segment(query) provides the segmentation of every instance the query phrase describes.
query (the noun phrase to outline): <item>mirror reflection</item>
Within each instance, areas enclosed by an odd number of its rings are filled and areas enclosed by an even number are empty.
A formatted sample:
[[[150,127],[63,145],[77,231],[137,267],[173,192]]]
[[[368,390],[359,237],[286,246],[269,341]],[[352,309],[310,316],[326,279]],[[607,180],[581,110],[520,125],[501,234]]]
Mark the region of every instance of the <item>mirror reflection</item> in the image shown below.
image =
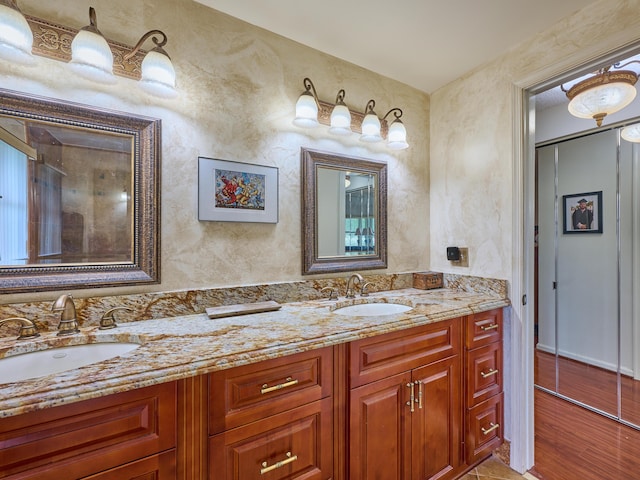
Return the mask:
[[[386,163],[328,153],[302,149],[302,176],[303,204],[302,213],[303,235],[303,274],[318,273],[329,273],[363,269],[386,268]]]
[[[35,264],[70,264],[92,262],[122,262],[131,260],[132,246],[132,158],[133,148],[131,136],[35,121],[0,116],[0,265],[11,266]]]
[[[537,229],[536,256],[538,297],[536,313],[536,385],[571,400],[625,422],[640,426],[640,262],[640,203],[638,197],[640,182],[640,145],[620,140],[619,127],[593,134],[580,136],[540,146],[536,149],[537,169]],[[583,209],[590,213],[588,223],[582,230],[573,229],[572,217]]]
[[[377,178],[374,173],[366,172],[361,173],[332,168],[318,167],[317,172],[318,191],[323,193],[318,198],[318,254],[320,258],[341,256],[376,255],[376,215],[377,209],[376,192]]]

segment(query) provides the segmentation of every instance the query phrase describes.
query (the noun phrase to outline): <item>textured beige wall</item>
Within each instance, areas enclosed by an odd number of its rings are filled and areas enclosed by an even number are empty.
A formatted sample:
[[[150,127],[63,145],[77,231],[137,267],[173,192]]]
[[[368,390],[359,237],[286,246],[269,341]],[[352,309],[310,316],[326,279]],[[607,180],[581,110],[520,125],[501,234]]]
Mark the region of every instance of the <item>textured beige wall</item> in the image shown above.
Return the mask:
[[[431,270],[460,273],[511,280],[514,261],[512,214],[522,205],[514,205],[513,177],[514,171],[515,106],[514,85],[525,86],[531,78],[537,77],[540,82],[630,43],[640,41],[640,0],[603,0],[593,4],[515,48],[505,55],[433,93],[431,97],[430,203],[431,207]],[[444,254],[447,244],[470,247],[470,268],[451,267]]]
[[[301,276],[300,146],[385,161],[389,164],[389,267],[387,273],[421,270],[429,266],[429,138],[429,97],[417,90],[257,28],[187,0],[93,0],[100,30],[106,37],[133,45],[144,32],[156,28],[164,30],[170,39],[166,47],[177,69],[179,97],[173,100],[159,100],[140,93],[134,81],[119,78],[116,85],[104,86],[73,77],[64,63],[38,57],[35,68],[13,66],[0,61],[0,87],[154,117],[162,119],[162,283],[156,286],[78,291],[77,296],[176,290],[298,280]],[[197,156],[211,157],[279,167],[279,224],[202,223],[197,220]],[[358,141],[356,135],[347,139],[330,137],[325,126],[312,131],[298,129],[291,124],[296,99],[303,89],[302,80],[306,75],[314,81],[321,99],[332,102],[339,88],[347,90],[346,102],[352,109],[362,111],[368,99],[375,98],[379,115],[394,107],[402,108],[411,148],[393,153],[382,145],[368,146]],[[88,24],[88,3],[75,0],[22,0],[18,3],[24,13],[77,28]],[[37,293],[5,296],[1,303],[20,301],[33,297],[48,298],[56,294]]]

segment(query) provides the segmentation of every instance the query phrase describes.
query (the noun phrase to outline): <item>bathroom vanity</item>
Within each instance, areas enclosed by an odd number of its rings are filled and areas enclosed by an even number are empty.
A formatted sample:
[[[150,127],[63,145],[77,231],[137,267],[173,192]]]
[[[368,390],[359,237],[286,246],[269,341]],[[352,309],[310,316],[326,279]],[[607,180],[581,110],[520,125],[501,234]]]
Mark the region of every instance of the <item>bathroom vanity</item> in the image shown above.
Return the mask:
[[[88,332],[93,342],[137,338],[143,345],[120,357],[58,374],[0,386],[0,478],[23,479],[66,478],[116,479],[325,479],[454,479],[488,456],[503,440],[502,352],[503,310],[509,300],[492,295],[443,289],[428,291],[402,289],[347,301],[314,301],[286,304],[278,311],[215,319],[203,314],[123,324],[109,333]],[[357,303],[405,304],[412,308],[408,312],[366,316],[337,314],[335,309]],[[56,339],[43,335],[45,343]]]

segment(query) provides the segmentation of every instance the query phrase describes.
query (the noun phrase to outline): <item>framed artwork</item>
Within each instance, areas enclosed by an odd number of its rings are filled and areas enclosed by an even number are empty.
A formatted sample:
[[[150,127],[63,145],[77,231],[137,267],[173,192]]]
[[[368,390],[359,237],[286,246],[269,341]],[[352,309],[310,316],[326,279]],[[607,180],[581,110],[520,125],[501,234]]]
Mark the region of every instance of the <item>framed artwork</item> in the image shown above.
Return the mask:
[[[204,221],[247,222],[278,223],[278,171],[277,167],[271,167],[202,157],[198,157],[198,220]]]
[[[595,233],[603,233],[602,212],[602,190],[595,192],[580,193],[563,196],[563,210],[564,214],[563,229],[563,233],[568,234]]]

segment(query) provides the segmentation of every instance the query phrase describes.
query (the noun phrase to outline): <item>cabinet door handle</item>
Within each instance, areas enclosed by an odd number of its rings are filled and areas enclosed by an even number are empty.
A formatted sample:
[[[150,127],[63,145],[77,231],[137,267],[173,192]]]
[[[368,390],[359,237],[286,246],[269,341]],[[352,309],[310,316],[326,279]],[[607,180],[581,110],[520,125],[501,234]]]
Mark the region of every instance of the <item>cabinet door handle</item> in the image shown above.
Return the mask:
[[[491,426],[487,429],[486,429],[483,427],[481,427],[481,430],[483,435],[487,435],[491,432],[499,428],[500,425],[499,424],[495,424],[491,422],[490,425]]]
[[[494,323],[494,324],[489,325],[485,326],[480,326],[480,329],[484,331],[487,331],[497,329],[499,328],[499,325]]]
[[[490,368],[488,372],[480,372],[480,373],[483,378],[487,378],[498,373],[499,371],[498,369],[494,369]]]
[[[286,453],[287,458],[281,461],[279,461],[274,464],[270,466],[266,466],[269,464],[266,461],[262,463],[262,467],[259,473],[262,475],[282,467],[297,460],[297,455],[292,455],[291,451]]]
[[[418,385],[418,400],[417,400],[419,407],[418,405],[419,410],[423,408],[422,404],[423,396],[422,385],[421,381],[418,380],[413,383]]]
[[[410,405],[410,412],[414,412],[414,404],[415,400],[414,387],[414,383],[410,382],[405,385],[410,388],[410,401],[406,404]]]
[[[263,384],[261,390],[261,394],[264,394],[284,388],[298,384],[299,381],[296,378],[295,380],[291,377],[287,377],[284,383],[276,385],[269,387],[268,384]]]

